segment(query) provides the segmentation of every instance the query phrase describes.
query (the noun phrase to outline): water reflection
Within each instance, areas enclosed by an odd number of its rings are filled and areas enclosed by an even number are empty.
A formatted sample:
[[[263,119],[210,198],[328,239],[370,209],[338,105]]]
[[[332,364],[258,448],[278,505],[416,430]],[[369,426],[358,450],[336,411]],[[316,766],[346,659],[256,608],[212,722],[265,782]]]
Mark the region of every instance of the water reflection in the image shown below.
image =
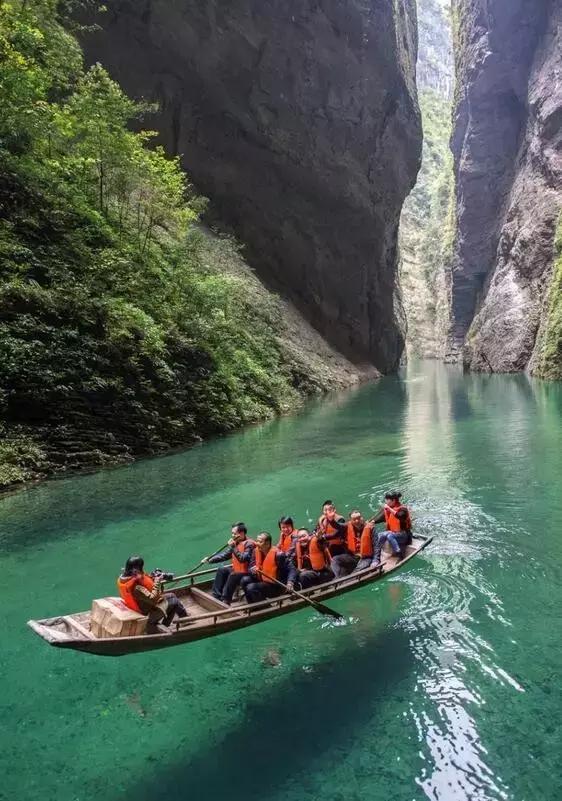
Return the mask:
[[[406,470],[409,476],[409,489],[419,501],[416,506],[421,526],[437,535],[430,556],[432,572],[405,578],[414,596],[401,623],[410,634],[412,650],[419,663],[417,702],[410,704],[410,714],[416,727],[425,761],[416,781],[429,798],[441,801],[467,801],[471,799],[505,799],[509,797],[508,786],[490,763],[486,746],[475,718],[475,711],[485,704],[480,683],[492,680],[521,692],[524,688],[499,664],[492,642],[480,634],[476,616],[483,608],[497,626],[511,627],[511,622],[493,585],[485,579],[482,562],[496,557],[501,526],[495,517],[470,500],[464,490],[471,480],[471,466],[457,447],[460,420],[478,414],[480,403],[486,408],[486,376],[467,381],[460,373],[437,365],[424,365],[424,381],[409,387],[408,408],[405,438],[408,446]],[[510,413],[518,417],[517,388],[510,399]]]

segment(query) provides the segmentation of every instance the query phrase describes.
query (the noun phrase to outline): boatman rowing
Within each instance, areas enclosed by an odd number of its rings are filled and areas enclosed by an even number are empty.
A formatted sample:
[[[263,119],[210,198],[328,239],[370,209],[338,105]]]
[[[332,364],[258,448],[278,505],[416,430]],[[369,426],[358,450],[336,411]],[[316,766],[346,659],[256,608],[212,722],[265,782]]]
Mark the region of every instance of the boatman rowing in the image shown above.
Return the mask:
[[[205,557],[201,562],[212,564],[219,563],[230,559],[231,564],[217,568],[212,590],[213,597],[230,606],[236,588],[246,583],[249,576],[250,567],[254,557],[255,542],[247,537],[247,526],[242,522],[237,522],[231,529],[232,536],[224,550],[210,557]]]

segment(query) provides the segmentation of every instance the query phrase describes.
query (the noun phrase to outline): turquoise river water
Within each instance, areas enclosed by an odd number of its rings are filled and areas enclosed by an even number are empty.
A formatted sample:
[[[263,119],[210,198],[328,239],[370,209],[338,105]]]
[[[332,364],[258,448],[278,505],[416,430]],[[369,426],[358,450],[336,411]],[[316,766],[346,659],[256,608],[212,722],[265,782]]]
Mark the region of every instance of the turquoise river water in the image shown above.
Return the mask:
[[[562,385],[531,381],[523,376],[464,376],[455,369],[424,362],[397,376],[309,406],[304,412],[181,453],[90,476],[44,484],[0,501],[0,548],[2,555],[2,626],[0,718],[0,797],[13,801],[110,801],[114,799],[210,801],[452,801],[501,799],[555,801],[562,799],[562,613]],[[401,487],[419,532],[434,535],[434,544],[393,578],[332,601],[348,622],[338,626],[305,610],[241,632],[159,652],[109,659],[51,648],[25,627],[26,620],[87,609],[92,598],[114,593],[115,577],[128,554],[140,551],[151,565],[181,572],[225,541],[232,521],[243,518],[253,533],[264,527],[274,530],[280,513],[292,513],[301,524],[313,519],[325,497],[334,497],[341,511],[376,509],[386,487]]]

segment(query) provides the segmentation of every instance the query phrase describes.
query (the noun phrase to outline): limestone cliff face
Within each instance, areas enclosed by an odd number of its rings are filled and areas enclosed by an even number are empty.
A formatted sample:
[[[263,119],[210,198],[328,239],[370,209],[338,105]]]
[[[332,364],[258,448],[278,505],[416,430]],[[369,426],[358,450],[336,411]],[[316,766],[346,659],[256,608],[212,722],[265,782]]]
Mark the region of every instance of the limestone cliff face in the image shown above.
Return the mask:
[[[270,285],[290,296],[320,332],[355,362],[366,361],[385,371],[397,366],[404,341],[393,307],[398,222],[402,203],[412,186],[419,166],[421,134],[415,87],[416,29],[414,0],[396,0],[380,3],[352,0],[200,0],[112,0],[99,22],[104,30],[88,37],[86,44],[89,59],[102,61],[130,94],[160,103],[161,112],[153,125],[163,132],[163,142],[172,153],[179,153],[197,188],[210,198],[214,215],[231,227],[245,245],[249,261]]]
[[[452,343],[470,368],[486,368],[489,361],[494,370],[515,371],[533,367],[537,357],[537,333],[545,310],[552,273],[555,230],[562,203],[562,0],[454,0],[458,44],[456,108],[452,144],[455,159],[457,228],[452,277]]]

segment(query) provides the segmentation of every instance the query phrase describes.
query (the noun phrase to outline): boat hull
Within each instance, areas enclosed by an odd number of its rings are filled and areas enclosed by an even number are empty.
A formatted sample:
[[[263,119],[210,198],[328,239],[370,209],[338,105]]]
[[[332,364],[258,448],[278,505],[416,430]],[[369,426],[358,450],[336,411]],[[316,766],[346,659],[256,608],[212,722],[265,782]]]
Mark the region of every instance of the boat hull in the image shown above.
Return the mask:
[[[302,599],[287,594],[256,604],[241,604],[211,611],[177,622],[168,629],[161,628],[160,633],[121,637],[96,638],[89,632],[85,621],[88,617],[88,612],[36,621],[28,620],[28,625],[47,642],[54,647],[71,649],[102,656],[120,656],[176,646],[239,630],[310,606]],[[404,558],[399,560],[395,557],[386,558],[380,566],[369,568],[309,589],[302,593],[312,600],[323,602],[383,579],[401,569],[431,543],[432,539],[418,536],[408,548]],[[181,597],[183,589],[187,594],[192,588],[210,587],[208,581],[175,591]]]

